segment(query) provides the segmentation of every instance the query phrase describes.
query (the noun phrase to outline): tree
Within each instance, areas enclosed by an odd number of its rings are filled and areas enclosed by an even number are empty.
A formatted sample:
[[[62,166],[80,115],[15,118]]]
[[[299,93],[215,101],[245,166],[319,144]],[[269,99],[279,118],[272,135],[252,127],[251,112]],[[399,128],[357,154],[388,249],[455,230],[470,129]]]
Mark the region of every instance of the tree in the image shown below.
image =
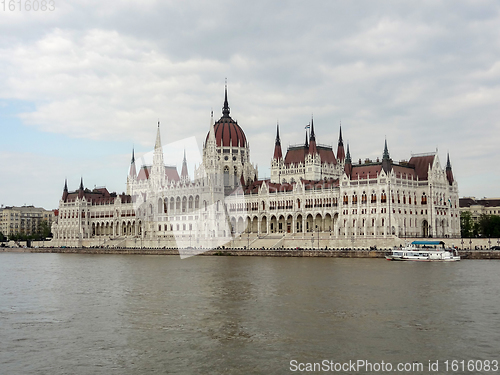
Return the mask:
[[[42,240],[48,237],[52,237],[51,228],[47,220],[42,220],[39,225],[38,232]]]
[[[4,233],[0,232],[0,242],[2,242],[6,240],[6,237],[2,234]]]
[[[500,238],[500,216],[496,215],[481,215],[479,222],[479,227],[482,237],[491,238]]]
[[[474,232],[474,220],[473,222],[472,216],[470,212],[462,212],[461,211],[460,216],[461,238],[469,238],[473,236]]]

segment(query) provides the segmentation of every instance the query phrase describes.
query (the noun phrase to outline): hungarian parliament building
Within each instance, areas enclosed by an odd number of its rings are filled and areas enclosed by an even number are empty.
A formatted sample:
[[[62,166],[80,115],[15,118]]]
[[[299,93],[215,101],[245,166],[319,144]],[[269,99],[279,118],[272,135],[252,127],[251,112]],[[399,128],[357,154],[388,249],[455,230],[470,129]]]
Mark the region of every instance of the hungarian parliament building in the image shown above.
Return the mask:
[[[137,165],[133,151],[127,182],[126,194],[111,193],[105,188],[85,189],[82,179],[78,190],[70,191],[65,184],[56,219],[52,227],[55,246],[75,246],[187,248],[209,249],[219,247],[279,248],[304,247],[332,248],[400,243],[405,238],[427,237],[459,238],[460,232],[458,185],[453,176],[449,155],[445,166],[441,165],[437,152],[411,155],[408,161],[392,161],[386,140],[380,156],[375,160],[353,162],[348,145],[344,145],[340,127],[337,148],[317,142],[313,120],[308,127],[303,144],[290,146],[283,153],[278,125],[273,150],[270,146],[271,174],[270,179],[259,179],[256,166],[251,163],[249,142],[242,128],[230,115],[226,89],[221,118],[215,122],[212,114],[207,136],[203,143],[203,161],[195,170],[193,178],[189,177],[185,153],[180,176],[176,168],[165,164],[158,122],[152,165]]]

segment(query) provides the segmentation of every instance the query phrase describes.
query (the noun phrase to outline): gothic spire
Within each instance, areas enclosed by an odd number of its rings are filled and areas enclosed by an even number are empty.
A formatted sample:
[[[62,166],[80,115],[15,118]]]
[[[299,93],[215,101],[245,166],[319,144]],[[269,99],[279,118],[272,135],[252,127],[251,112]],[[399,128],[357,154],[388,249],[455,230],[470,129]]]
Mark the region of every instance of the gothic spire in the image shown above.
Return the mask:
[[[155,149],[161,149],[162,146],[161,145],[160,128],[160,123],[158,120],[157,137],[156,135]]]
[[[308,135],[307,131],[307,127],[306,127],[305,142],[305,147],[308,149],[309,148]]]
[[[277,131],[275,145],[279,145],[280,147],[280,143],[279,128],[279,123],[277,123]]]
[[[184,154],[182,166],[181,175],[181,180],[186,181],[186,183],[189,179],[189,177],[187,165],[186,155],[185,148],[184,150]]]
[[[389,153],[387,145],[387,141],[385,138],[384,150],[382,162],[382,167],[385,172],[388,173],[390,172],[392,168],[392,164]]]
[[[347,153],[345,157],[345,160],[346,164],[348,163],[352,163],[350,154],[349,145],[348,143],[347,145]]]
[[[136,178],[137,174],[136,173],[135,158],[134,149],[133,147],[132,155],[131,164],[129,172],[129,177],[132,178]]]
[[[83,176],[82,178],[81,176],[80,188],[79,186],[78,197],[80,199],[82,199],[84,195]]]
[[[385,159],[389,160],[390,158],[388,149],[387,145],[387,141],[385,138],[385,142],[383,155],[383,159]]]
[[[452,185],[454,181],[454,178],[450,161],[449,154],[448,152],[447,157],[446,174],[447,179],[450,185]]]
[[[227,91],[227,82],[226,80],[225,89],[225,97],[223,109],[222,108],[223,117],[229,117],[230,111],[229,104],[228,106]]]
[[[342,130],[340,125],[339,139],[338,142],[337,155],[337,159],[341,161],[343,161],[345,158],[345,153],[342,135]]]
[[[318,150],[317,152],[315,137],[314,128],[313,118],[311,118],[311,127],[309,141],[309,154],[313,155],[318,154]]]
[[[279,124],[277,124],[277,130],[275,144],[275,148],[274,152],[273,159],[279,160],[282,159],[282,153],[280,140],[279,131]]]
[[[349,148],[349,144],[347,144],[347,153],[345,157],[344,171],[346,174],[346,175],[350,177],[352,172],[352,165],[350,153]]]
[[[66,201],[68,194],[67,179],[65,179],[65,183],[63,191],[62,200],[65,201]]]
[[[314,127],[313,118],[311,118],[311,125],[310,138],[309,136],[310,140],[311,141],[315,141],[315,136]]]

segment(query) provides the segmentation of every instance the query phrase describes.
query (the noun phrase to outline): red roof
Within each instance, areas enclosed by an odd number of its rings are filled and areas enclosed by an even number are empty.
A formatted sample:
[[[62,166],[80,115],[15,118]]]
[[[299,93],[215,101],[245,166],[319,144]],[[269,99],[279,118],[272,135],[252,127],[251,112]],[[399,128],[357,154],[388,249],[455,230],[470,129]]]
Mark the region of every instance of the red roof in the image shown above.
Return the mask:
[[[214,125],[216,143],[218,147],[222,146],[227,147],[245,147],[247,142],[246,137],[243,131],[236,121],[235,121],[229,116],[222,116]],[[209,132],[207,133],[206,141],[208,141]]]
[[[137,180],[145,180],[149,179],[150,172],[151,170],[151,166],[142,166],[137,177]]]
[[[392,168],[397,178],[406,179],[416,179],[416,177],[415,170],[411,167],[410,166],[392,165]]]
[[[308,154],[310,149],[304,145],[302,146],[292,146],[288,148],[285,158],[284,163],[287,165],[292,164],[305,163],[305,159]],[[335,156],[331,147],[321,145],[317,145],[314,143],[315,147],[313,147],[319,154],[321,158],[321,163],[330,163],[337,164]]]
[[[363,179],[372,178],[376,178],[381,171],[382,169],[382,165],[380,164],[373,164],[371,165],[352,165],[351,178],[351,180]]]
[[[166,177],[171,181],[179,181],[180,179],[177,170],[175,166],[165,166],[165,177]],[[137,180],[143,181],[144,180],[149,179],[149,178],[151,171],[152,166],[142,166],[140,170],[138,177],[137,175]]]
[[[317,146],[317,149],[321,158],[322,163],[337,164],[337,161],[333,152],[332,148],[323,146]]]
[[[289,147],[286,154],[284,162],[286,164],[294,164],[303,163],[305,162],[305,158],[308,152],[308,148],[304,146],[300,146],[296,147]]]
[[[420,156],[416,156],[412,157],[409,161],[409,164],[414,166],[415,168],[415,172],[419,179],[420,180],[427,180],[428,178],[428,169],[430,164],[431,166],[434,161],[435,155],[433,154],[431,155]]]
[[[180,179],[177,170],[175,166],[165,166],[165,174],[167,178],[171,181],[179,181]]]

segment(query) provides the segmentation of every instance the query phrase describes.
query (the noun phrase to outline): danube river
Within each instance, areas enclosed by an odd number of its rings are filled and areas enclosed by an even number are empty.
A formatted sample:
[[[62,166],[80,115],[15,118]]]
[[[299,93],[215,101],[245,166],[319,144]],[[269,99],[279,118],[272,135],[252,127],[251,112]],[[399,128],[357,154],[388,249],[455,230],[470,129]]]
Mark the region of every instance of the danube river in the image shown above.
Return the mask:
[[[397,364],[422,364],[424,371],[410,371],[405,373],[443,373],[454,364],[457,373],[494,373],[494,361],[500,360],[500,261],[479,260],[443,263],[388,262],[381,259],[227,257],[194,257],[183,260],[175,256],[99,255],[0,253],[0,374],[274,374],[297,373],[316,363],[329,363],[323,370],[334,370],[334,365],[358,361],[373,364],[390,363],[395,374]],[[357,373],[371,373],[366,368],[357,368]]]

